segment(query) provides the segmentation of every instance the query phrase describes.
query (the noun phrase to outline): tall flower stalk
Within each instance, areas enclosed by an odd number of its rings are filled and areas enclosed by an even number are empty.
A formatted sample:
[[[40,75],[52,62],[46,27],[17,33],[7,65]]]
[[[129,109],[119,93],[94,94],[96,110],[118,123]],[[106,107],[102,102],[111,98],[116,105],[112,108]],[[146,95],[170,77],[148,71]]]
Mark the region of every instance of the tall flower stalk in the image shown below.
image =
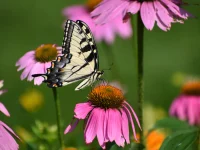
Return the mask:
[[[144,82],[143,75],[144,77],[143,66],[143,40],[144,30],[144,26],[139,14],[138,14],[132,17],[132,23],[133,29],[135,29],[133,37],[134,50],[135,48],[137,55],[137,67],[138,89],[137,88],[138,96],[138,115],[139,121],[141,125],[141,128],[143,129],[143,110],[144,92]],[[141,130],[140,131],[140,142],[143,143],[143,130]]]
[[[52,90],[54,98],[56,111],[57,123],[58,133],[58,137],[61,149],[62,150],[64,150],[64,143],[63,134],[62,133],[64,132],[61,131],[62,127],[61,122],[61,117],[60,104],[58,95],[57,90],[56,88],[52,88]]]

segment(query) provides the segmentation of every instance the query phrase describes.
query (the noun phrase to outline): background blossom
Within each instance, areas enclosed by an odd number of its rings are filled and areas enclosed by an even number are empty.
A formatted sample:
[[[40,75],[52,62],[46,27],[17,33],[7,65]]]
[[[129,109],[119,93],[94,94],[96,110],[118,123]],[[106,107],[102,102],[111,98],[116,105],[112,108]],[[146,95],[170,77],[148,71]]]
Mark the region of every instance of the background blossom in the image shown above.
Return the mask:
[[[136,0],[105,0],[99,4],[96,9],[94,9],[91,13],[91,14],[94,18],[95,22],[98,24],[103,24],[108,22],[116,18],[120,18],[122,20],[127,20],[127,15],[130,14],[135,14],[139,12],[140,10],[140,15],[143,22],[145,26],[148,30],[152,30],[154,26],[155,23],[157,23],[158,27],[163,30],[166,31],[170,29],[171,27],[171,23],[180,22],[178,23],[183,23],[183,20],[187,19],[191,15],[183,9],[176,4],[180,1],[162,0],[155,0],[151,1],[145,0],[141,2],[142,1]]]

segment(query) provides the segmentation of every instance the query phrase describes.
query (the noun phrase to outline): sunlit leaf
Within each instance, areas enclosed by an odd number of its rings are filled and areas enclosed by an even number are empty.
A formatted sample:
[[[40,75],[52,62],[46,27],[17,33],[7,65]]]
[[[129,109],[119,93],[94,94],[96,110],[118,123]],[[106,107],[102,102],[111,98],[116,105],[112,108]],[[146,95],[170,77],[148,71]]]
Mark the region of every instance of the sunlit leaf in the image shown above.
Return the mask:
[[[193,128],[185,130],[183,130],[175,132],[171,135],[166,138],[163,143],[160,149],[161,150],[185,150],[191,146],[196,140],[198,136],[199,132],[199,130],[197,128],[193,127]]]

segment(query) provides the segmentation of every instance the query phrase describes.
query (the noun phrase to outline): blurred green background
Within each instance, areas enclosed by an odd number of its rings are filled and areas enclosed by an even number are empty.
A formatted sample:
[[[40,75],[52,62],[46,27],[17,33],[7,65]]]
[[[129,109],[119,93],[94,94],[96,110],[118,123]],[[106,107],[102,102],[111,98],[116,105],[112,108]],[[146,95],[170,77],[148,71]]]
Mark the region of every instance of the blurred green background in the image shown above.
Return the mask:
[[[60,0],[60,1],[39,0],[31,1],[23,0],[19,1],[9,0],[6,1],[0,0],[0,41],[1,45],[0,56],[0,79],[4,79],[4,89],[8,89],[7,93],[3,95],[0,99],[7,107],[11,114],[10,119],[0,113],[0,120],[2,120],[15,129],[16,126],[22,126],[28,129],[33,125],[35,119],[54,124],[56,120],[54,103],[51,89],[44,84],[40,86],[34,86],[33,82],[21,81],[20,76],[21,72],[17,72],[17,68],[15,64],[18,59],[28,51],[35,49],[42,44],[53,43],[61,45],[63,36],[62,24],[65,18],[60,12],[67,6],[84,3],[85,1]],[[183,7],[197,17],[188,20],[183,24],[173,24],[171,30],[167,32],[162,31],[155,26],[152,32],[145,30],[144,45],[144,62],[145,84],[145,101],[156,106],[163,107],[167,112],[171,102],[179,93],[180,88],[172,83],[172,77],[177,72],[182,72],[193,75],[200,76],[200,14],[200,6],[196,5],[190,5]],[[100,69],[110,68],[110,62],[114,64],[111,71],[106,71],[104,77],[107,81],[118,81],[124,85],[127,91],[126,95],[127,101],[131,103],[134,109],[137,111],[137,104],[136,59],[135,51],[133,50],[132,39],[124,40],[117,36],[114,44],[106,50],[102,43],[98,43],[100,62]],[[77,83],[58,89],[60,95],[63,124],[65,127],[70,123],[73,116],[73,110],[76,103],[85,101],[90,88],[85,89],[77,92],[73,90],[77,85]],[[19,98],[23,93],[32,88],[36,89],[43,93],[45,101],[44,106],[38,111],[32,114],[25,111],[20,105]],[[66,145],[72,146],[78,143],[73,138],[80,134],[76,132],[65,136]],[[196,0],[191,0],[190,3],[195,4],[199,2]],[[82,143],[84,142],[82,136],[78,142]],[[82,125],[78,127],[82,130]],[[109,55],[113,52],[113,56]]]

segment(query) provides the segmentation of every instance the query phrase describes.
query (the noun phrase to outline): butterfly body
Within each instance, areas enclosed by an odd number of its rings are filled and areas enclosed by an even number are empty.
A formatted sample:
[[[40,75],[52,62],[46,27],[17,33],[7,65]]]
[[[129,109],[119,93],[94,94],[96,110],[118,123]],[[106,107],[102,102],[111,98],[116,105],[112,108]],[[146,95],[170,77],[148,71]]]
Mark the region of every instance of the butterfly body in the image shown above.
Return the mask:
[[[44,82],[46,82],[49,87],[59,87],[67,85],[78,81],[83,80],[76,88],[75,90],[79,90],[94,83],[97,80],[103,75],[103,71],[99,71],[98,51],[92,34],[88,26],[83,22],[79,20],[75,22],[71,20],[68,20],[65,27],[62,48],[62,55],[57,57],[56,60],[51,62],[51,67],[47,69],[47,73],[42,75],[40,74],[33,75],[33,77],[42,76],[45,78]]]

